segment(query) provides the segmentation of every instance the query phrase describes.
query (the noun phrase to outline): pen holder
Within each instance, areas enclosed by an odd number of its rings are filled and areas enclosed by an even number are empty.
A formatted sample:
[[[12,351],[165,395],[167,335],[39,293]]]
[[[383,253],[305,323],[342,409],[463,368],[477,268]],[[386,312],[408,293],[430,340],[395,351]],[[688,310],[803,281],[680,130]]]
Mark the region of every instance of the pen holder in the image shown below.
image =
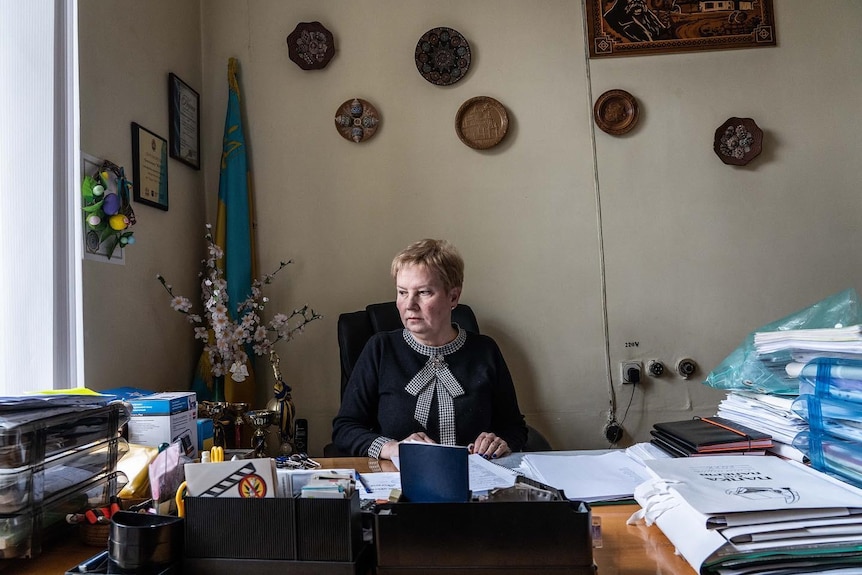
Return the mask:
[[[109,573],[134,573],[139,575],[158,573],[182,559],[184,542],[184,520],[178,517],[135,513],[126,511],[119,511],[113,515],[110,525],[108,544],[109,554]]]

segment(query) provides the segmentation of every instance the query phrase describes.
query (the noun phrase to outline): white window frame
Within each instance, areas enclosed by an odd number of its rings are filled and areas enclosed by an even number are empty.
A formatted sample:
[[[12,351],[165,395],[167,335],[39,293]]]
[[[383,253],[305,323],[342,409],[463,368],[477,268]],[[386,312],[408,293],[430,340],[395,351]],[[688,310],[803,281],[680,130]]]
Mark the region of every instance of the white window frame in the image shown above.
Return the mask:
[[[84,386],[81,241],[80,195],[79,110],[77,32],[77,0],[29,0],[25,2],[0,2],[0,77],[5,78],[0,94],[0,279],[0,395],[18,395],[30,391]]]

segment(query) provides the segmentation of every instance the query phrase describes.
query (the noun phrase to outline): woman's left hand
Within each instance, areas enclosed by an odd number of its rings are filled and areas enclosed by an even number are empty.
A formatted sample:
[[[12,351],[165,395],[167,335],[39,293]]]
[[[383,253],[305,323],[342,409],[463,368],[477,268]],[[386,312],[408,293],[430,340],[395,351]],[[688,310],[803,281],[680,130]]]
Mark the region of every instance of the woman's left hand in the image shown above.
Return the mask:
[[[502,457],[511,453],[511,450],[506,441],[492,433],[488,432],[483,432],[477,438],[474,443],[468,445],[469,452],[479,454],[487,459]]]

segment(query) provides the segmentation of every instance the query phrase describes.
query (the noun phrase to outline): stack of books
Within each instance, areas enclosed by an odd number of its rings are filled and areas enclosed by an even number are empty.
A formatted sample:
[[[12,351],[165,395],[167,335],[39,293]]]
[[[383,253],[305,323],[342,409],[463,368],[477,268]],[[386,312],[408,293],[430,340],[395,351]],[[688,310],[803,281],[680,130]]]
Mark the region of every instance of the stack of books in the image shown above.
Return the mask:
[[[788,575],[798,573],[859,573],[862,569],[862,491],[825,474],[797,462],[774,457],[730,457],[677,458],[649,460],[644,462],[654,478],[635,488],[635,498],[642,508],[628,522],[633,523],[641,520],[658,526],[697,573],[723,575]]]
[[[699,417],[686,420],[655,423],[651,432],[652,438],[651,443],[675,457],[686,457],[725,454],[762,455],[773,445],[771,435],[745,426],[721,417]]]

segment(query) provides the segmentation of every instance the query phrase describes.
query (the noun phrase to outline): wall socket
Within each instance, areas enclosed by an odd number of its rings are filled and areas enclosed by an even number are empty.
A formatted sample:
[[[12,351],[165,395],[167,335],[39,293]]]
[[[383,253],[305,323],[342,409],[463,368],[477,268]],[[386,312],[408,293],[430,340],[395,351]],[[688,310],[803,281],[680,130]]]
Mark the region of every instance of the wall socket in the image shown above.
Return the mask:
[[[643,370],[641,362],[637,361],[625,361],[620,363],[620,379],[623,384],[636,384],[642,382],[642,372]]]

